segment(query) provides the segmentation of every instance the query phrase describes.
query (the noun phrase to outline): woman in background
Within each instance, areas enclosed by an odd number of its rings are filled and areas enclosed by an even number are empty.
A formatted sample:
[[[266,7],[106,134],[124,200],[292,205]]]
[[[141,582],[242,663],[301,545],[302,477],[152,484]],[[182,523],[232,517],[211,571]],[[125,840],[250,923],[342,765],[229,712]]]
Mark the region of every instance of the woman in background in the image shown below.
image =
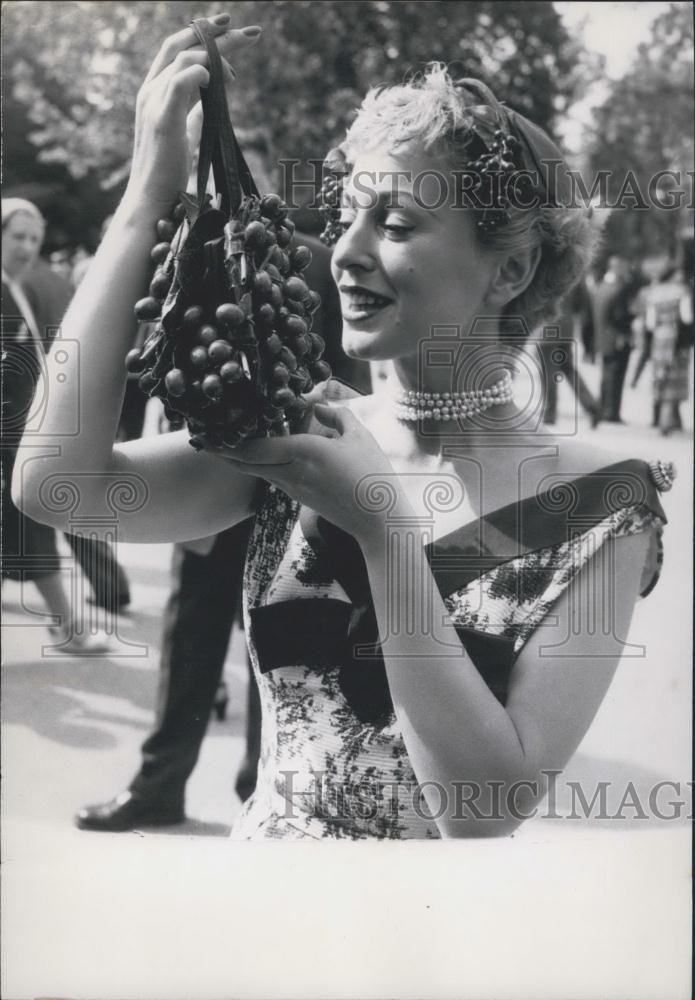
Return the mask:
[[[670,265],[663,274],[660,281],[643,289],[640,300],[642,310],[646,352],[652,363],[653,425],[661,430],[662,435],[667,436],[674,430],[681,430],[683,426],[680,411],[680,404],[687,401],[689,394],[689,356],[693,341],[693,322],[692,289],[687,285],[683,271]]]

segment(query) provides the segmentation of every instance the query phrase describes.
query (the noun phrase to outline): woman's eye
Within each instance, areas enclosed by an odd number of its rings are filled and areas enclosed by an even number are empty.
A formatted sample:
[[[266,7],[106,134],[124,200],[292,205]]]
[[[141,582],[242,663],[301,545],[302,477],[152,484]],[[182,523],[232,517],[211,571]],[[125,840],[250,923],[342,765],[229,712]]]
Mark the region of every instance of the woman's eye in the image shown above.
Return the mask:
[[[391,222],[387,220],[382,225],[383,230],[396,236],[405,236],[415,227],[396,222]]]

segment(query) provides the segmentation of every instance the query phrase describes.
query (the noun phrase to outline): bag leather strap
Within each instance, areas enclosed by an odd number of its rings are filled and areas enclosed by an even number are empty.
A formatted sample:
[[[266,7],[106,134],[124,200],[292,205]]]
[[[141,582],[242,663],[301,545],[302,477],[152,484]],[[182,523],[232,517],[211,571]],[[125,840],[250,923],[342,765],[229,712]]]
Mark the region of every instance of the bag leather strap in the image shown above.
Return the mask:
[[[237,214],[243,196],[259,194],[249,168],[237,141],[231,121],[228,108],[221,57],[211,27],[205,18],[192,21],[192,27],[208,55],[210,79],[208,88],[201,88],[201,100],[203,111],[203,119],[197,177],[198,205],[203,204],[211,167],[217,192],[221,195],[221,210],[227,215]]]

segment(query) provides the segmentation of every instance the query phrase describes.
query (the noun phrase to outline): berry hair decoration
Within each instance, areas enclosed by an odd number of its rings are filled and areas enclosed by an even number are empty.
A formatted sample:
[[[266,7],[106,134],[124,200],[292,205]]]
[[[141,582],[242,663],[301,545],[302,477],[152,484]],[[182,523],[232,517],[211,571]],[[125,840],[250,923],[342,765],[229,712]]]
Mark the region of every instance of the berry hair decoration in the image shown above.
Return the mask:
[[[319,197],[319,209],[324,221],[324,228],[319,238],[329,247],[333,247],[342,234],[344,228],[340,221],[344,177],[348,174],[349,169],[345,155],[340,148],[336,147],[328,152],[323,164],[323,179]]]
[[[464,183],[462,190],[465,204],[475,212],[477,228],[482,236],[490,235],[509,222],[511,205],[510,190],[513,182],[517,197],[526,198],[533,186],[527,174],[522,172],[524,164],[519,137],[499,127],[499,119],[493,108],[485,105],[469,108],[468,120],[461,140],[467,151],[467,161],[457,174]],[[350,170],[346,158],[339,146],[329,152],[323,164],[323,181],[319,199],[319,209],[324,220],[324,228],[320,238],[327,246],[334,246],[345,228],[340,222],[343,183]]]

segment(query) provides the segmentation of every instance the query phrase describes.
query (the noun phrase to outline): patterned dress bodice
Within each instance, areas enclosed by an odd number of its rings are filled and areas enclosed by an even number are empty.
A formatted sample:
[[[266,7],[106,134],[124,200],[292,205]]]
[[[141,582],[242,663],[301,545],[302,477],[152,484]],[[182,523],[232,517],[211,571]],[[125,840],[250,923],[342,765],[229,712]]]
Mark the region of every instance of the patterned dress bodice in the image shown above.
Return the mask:
[[[319,556],[302,531],[299,505],[275,487],[268,486],[258,510],[248,549],[245,576],[244,620],[252,665],[259,686],[263,718],[260,762],[256,792],[245,804],[231,834],[236,839],[283,838],[403,838],[428,839],[440,836],[422,795],[395,714],[378,723],[361,721],[344,695],[337,669],[315,662],[299,662],[262,672],[252,621],[254,610],[289,601],[311,600],[312,616],[320,628],[322,606],[350,600],[324,559]],[[575,533],[571,539],[509,559],[443,596],[451,623],[506,638],[517,654],[577,573],[608,538],[650,530],[651,542],[640,590],[645,594],[655,583],[660,564],[662,518],[643,504],[618,508],[588,530]]]

